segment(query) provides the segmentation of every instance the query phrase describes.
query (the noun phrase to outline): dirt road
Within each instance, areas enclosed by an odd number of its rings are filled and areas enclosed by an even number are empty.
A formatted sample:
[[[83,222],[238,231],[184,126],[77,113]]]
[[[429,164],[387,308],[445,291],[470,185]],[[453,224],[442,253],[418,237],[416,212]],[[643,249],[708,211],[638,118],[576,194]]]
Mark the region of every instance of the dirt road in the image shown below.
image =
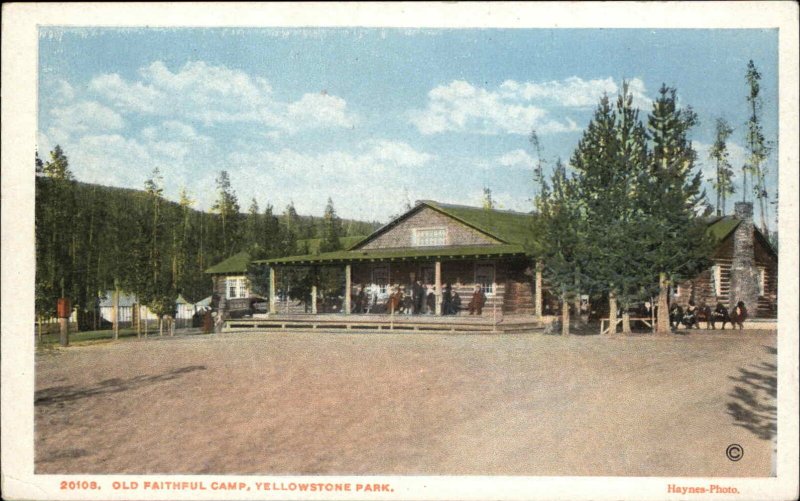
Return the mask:
[[[770,476],[775,422],[775,331],[729,332],[655,338],[648,336],[601,338],[596,336],[492,335],[325,334],[296,332],[285,334],[230,334],[127,341],[66,349],[36,355],[36,473],[443,474],[701,476]],[[741,444],[745,456],[734,462],[725,457],[727,446]]]

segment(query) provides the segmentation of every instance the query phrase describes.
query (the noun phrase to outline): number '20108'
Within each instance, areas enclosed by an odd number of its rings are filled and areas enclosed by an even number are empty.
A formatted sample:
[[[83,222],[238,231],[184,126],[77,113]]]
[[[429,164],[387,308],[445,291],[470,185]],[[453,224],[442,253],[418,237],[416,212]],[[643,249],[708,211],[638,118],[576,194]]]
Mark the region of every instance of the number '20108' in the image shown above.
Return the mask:
[[[60,490],[80,490],[99,489],[98,485],[96,481],[61,481],[60,486]]]

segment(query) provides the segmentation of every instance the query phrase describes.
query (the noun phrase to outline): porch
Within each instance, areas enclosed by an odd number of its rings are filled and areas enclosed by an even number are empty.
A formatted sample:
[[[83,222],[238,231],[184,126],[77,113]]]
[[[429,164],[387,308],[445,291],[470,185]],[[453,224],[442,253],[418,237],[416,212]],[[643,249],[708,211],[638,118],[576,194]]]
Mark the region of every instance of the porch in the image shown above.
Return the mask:
[[[386,314],[277,314],[261,315],[250,318],[226,320],[223,329],[226,333],[252,330],[282,332],[297,330],[306,330],[322,332],[420,332],[494,334],[518,332],[542,332],[549,319],[543,318],[532,315],[499,315],[495,307],[492,311],[484,311],[484,315],[476,316],[467,314],[451,316]]]
[[[461,256],[450,249],[431,249],[416,255],[388,255],[384,252],[351,252],[347,259],[339,253],[332,255],[308,256],[257,262],[268,269],[268,300],[267,311],[270,315],[341,314],[345,315],[367,313],[371,315],[416,314],[453,317],[455,313],[466,313],[477,285],[484,295],[484,302],[478,312],[487,315],[524,314],[541,316],[542,286],[541,272],[536,270],[529,258],[516,250],[479,247],[461,250]],[[283,279],[284,270],[303,268],[310,277],[290,283]],[[325,270],[334,273],[334,278],[328,273],[325,288],[320,286],[320,273]],[[394,296],[397,302],[389,301]]]

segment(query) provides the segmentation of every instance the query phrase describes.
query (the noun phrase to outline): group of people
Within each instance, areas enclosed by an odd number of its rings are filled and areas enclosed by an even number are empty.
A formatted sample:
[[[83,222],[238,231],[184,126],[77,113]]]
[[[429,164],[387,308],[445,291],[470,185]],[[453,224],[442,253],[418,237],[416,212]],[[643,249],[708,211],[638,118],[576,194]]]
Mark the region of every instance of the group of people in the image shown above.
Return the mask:
[[[734,329],[738,324],[739,330],[743,329],[743,323],[748,317],[747,309],[743,301],[739,301],[731,312],[719,301],[713,310],[702,302],[700,306],[696,306],[694,301],[690,300],[685,310],[679,305],[675,303],[671,306],[669,314],[670,322],[670,326],[677,330],[682,324],[688,329],[695,327],[700,329],[700,322],[705,320],[707,329],[716,329],[716,324],[721,321],[721,329],[725,329],[726,323],[730,323]]]
[[[405,287],[395,286],[383,305],[386,313],[409,314],[434,314],[436,310],[436,289],[434,285],[429,287],[417,279],[410,287],[411,293],[407,295]],[[352,313],[370,313],[378,302],[377,294],[370,294],[362,283],[353,297]],[[462,300],[457,291],[453,290],[452,286],[448,282],[442,290],[442,315],[457,315],[462,309]],[[480,285],[476,285],[470,301],[467,306],[470,315],[481,315],[487,299]]]

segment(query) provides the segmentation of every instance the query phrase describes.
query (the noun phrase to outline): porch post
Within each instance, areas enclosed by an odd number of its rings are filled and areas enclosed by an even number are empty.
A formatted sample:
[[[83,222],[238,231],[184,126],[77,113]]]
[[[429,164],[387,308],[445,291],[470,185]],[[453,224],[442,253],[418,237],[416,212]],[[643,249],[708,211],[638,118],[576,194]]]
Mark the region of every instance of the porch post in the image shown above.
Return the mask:
[[[313,284],[311,288],[311,313],[313,314],[317,314],[317,285]]]
[[[541,263],[538,261],[535,265],[535,296],[534,300],[535,304],[535,316],[539,319],[542,315],[542,303],[543,299],[542,288],[542,278]]]
[[[442,294],[441,271],[441,261],[437,260],[435,263],[435,289],[436,293],[435,314],[440,317],[442,313]]]
[[[349,315],[351,312],[351,265],[347,264],[345,267],[345,286],[344,309],[344,313]]]
[[[276,271],[274,266],[269,266],[269,314],[277,314],[276,297]]]

